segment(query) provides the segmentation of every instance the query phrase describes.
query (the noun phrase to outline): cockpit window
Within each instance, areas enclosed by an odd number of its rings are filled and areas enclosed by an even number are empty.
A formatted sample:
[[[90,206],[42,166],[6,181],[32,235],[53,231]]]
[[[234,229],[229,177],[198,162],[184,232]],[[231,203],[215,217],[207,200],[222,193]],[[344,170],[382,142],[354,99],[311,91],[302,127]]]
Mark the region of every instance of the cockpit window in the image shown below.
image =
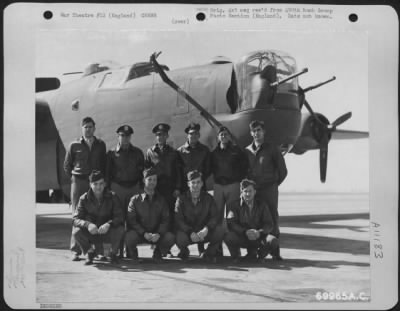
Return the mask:
[[[276,91],[270,87],[271,83],[282,80],[295,73],[297,69],[295,60],[291,56],[279,51],[267,50],[265,51],[259,51],[251,53],[243,57],[237,64],[236,69],[238,80],[238,86],[240,97],[239,104],[241,110],[252,108],[262,105],[265,107],[273,104],[273,93]],[[282,92],[293,90],[297,90],[298,86],[297,77],[284,83],[279,86],[279,91]]]
[[[130,69],[129,76],[128,74],[127,81],[141,77],[149,75],[154,72],[155,72],[155,70],[152,64],[148,62],[140,62],[142,63],[137,63],[133,65]],[[166,71],[170,70],[167,66],[163,65],[160,66]]]
[[[127,72],[126,70],[118,70],[114,71],[111,71],[105,74],[102,81],[99,86],[99,88],[116,88],[121,86],[124,82],[126,80]]]

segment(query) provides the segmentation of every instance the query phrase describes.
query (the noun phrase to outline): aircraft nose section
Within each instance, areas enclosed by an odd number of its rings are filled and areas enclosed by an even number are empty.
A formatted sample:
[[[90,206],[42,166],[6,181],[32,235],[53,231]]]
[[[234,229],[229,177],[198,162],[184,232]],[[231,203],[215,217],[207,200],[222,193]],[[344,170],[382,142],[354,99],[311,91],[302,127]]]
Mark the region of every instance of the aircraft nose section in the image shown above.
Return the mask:
[[[265,126],[265,140],[278,145],[293,145],[296,141],[301,122],[301,111],[273,109],[254,109],[243,111],[230,115],[220,115],[216,119],[229,129],[236,138],[240,146],[246,146],[250,144],[252,140],[249,125],[252,121],[256,120],[263,121]]]

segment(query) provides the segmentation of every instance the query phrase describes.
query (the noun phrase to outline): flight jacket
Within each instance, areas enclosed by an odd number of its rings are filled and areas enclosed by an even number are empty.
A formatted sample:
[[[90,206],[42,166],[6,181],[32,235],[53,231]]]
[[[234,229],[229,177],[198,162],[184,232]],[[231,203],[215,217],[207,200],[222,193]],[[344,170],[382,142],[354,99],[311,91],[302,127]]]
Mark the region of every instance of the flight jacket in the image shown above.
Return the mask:
[[[216,205],[212,196],[203,190],[199,196],[199,200],[195,206],[192,201],[191,194],[188,190],[187,192],[179,196],[176,202],[175,209],[175,221],[177,230],[182,231],[188,234],[202,230],[207,225],[209,232],[215,229],[219,219]]]
[[[163,196],[156,192],[155,193],[151,201],[149,195],[143,192],[132,197],[128,206],[127,221],[127,229],[136,231],[142,237],[146,232],[153,233],[158,233],[161,235],[165,234],[168,230],[170,216],[168,206]]]
[[[104,192],[102,201],[98,202],[92,190],[90,188],[89,191],[83,194],[80,198],[78,204],[77,209],[73,217],[73,226],[81,228],[88,228],[89,224],[92,223],[99,227],[107,222],[109,222],[113,227],[117,227],[123,225],[123,211],[121,207],[121,203],[115,193],[110,191],[105,190]]]
[[[64,169],[65,173],[69,176],[73,175],[82,176],[87,176],[94,170],[98,170],[104,173],[105,169],[106,155],[106,145],[102,140],[95,137],[93,143],[91,150],[82,136],[80,139],[71,143],[66,154],[64,165]]]

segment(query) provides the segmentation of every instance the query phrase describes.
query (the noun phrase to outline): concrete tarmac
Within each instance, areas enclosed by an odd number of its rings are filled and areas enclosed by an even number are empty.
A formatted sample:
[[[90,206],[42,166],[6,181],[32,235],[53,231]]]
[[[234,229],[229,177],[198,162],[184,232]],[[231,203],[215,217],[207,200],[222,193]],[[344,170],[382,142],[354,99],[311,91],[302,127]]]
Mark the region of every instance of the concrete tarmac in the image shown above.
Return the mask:
[[[197,246],[190,246],[191,256],[189,262],[183,263],[177,258],[167,258],[160,264],[154,264],[151,258],[152,251],[148,245],[139,245],[139,255],[144,261],[139,264],[134,264],[128,259],[124,259],[118,264],[96,261],[93,266],[84,266],[84,260],[73,263],[68,249],[71,230],[71,213],[68,204],[37,204],[37,249],[36,253],[37,271],[37,303],[59,303],[70,308],[90,308],[92,303],[99,303],[101,308],[139,308],[154,307],[153,303],[160,303],[156,308],[209,308],[224,308],[247,309],[255,308],[257,303],[340,302],[347,298],[347,302],[368,301],[370,294],[370,286],[369,199],[368,194],[288,194],[282,193],[280,197],[281,254],[284,260],[279,262],[267,257],[266,263],[245,263],[233,264],[229,258],[229,252],[224,244],[224,257],[220,263],[214,264],[204,263],[198,258]],[[329,293],[339,293],[340,297],[331,301],[328,297]],[[178,251],[175,245],[171,251],[176,255]],[[247,252],[242,248],[242,256]]]

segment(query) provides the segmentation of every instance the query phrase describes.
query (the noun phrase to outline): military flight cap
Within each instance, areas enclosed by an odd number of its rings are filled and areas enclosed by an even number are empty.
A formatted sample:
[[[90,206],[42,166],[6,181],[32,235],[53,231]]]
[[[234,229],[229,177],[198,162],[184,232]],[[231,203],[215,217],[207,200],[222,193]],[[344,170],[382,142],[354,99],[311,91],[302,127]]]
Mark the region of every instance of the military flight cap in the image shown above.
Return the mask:
[[[93,170],[89,176],[89,179],[90,183],[96,182],[97,181],[101,179],[104,179],[104,176],[101,171],[97,170]]]
[[[145,179],[146,178],[153,175],[157,175],[157,171],[154,167],[150,167],[146,169],[143,171],[143,175]]]
[[[191,132],[192,131],[198,131],[196,132],[200,131],[200,125],[197,123],[191,122],[185,129],[185,133],[187,133],[187,134]]]
[[[155,134],[160,133],[158,132],[163,132],[168,133],[169,129],[170,131],[170,126],[168,124],[164,123],[161,123],[157,124],[157,125],[153,127],[152,132]]]
[[[243,179],[240,184],[240,189],[242,189],[242,190],[246,188],[251,185],[255,188],[256,184],[253,180],[247,179]]]
[[[229,132],[227,127],[223,126],[221,126],[218,131],[218,134],[224,131],[225,131]]]
[[[134,133],[134,132],[131,126],[127,125],[123,125],[119,127],[116,132],[119,134],[120,133],[127,135],[130,135]]]
[[[187,173],[187,177],[188,181],[190,181],[200,177],[202,177],[202,175],[199,171],[195,170],[194,170],[192,171],[191,171]]]

